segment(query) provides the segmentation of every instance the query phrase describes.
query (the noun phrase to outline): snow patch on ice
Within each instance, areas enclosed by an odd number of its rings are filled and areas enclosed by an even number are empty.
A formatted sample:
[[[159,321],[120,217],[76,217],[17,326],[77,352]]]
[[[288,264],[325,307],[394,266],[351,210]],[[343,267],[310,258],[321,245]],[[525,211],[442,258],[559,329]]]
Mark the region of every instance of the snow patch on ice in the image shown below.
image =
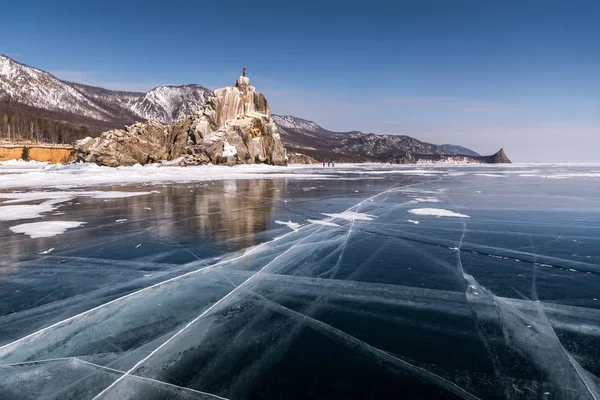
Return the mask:
[[[90,197],[96,199],[108,199],[133,197],[152,194],[154,192],[135,192],[113,191],[57,191],[55,192],[46,192],[4,193],[0,193],[0,199],[9,199],[3,202],[3,204],[9,204],[50,199],[61,199],[65,201],[77,197]]]
[[[433,197],[425,197],[423,198],[417,198],[413,199],[417,202],[435,203],[438,203],[442,201],[438,199]]]
[[[47,221],[43,222],[28,223],[14,226],[9,228],[12,232],[25,234],[33,238],[51,237],[62,234],[68,229],[76,228],[86,224],[86,222],[72,221]]]
[[[418,209],[410,209],[408,212],[415,215],[431,216],[442,217],[470,218],[470,216],[463,214],[457,213],[449,210],[433,208],[422,208]]]
[[[323,213],[323,215],[325,215],[335,219],[341,219],[353,221],[354,220],[358,220],[371,221],[376,217],[374,216],[369,214],[350,211],[345,211],[341,213],[331,213],[333,214]]]
[[[50,249],[43,251],[38,254],[43,255],[45,255],[50,253],[54,250],[56,249],[54,248],[50,248]]]
[[[38,205],[20,205],[6,206],[0,207],[0,221],[13,221],[23,219],[32,219],[42,217],[41,213],[47,213],[53,211],[55,208],[51,205],[45,203]]]
[[[323,220],[318,220],[308,219],[307,221],[310,223],[320,225],[334,227],[339,227],[340,225],[334,223],[329,221]]]
[[[474,174],[475,176],[492,177],[507,177],[507,175],[502,174],[484,173],[480,173],[478,174]]]
[[[415,224],[419,224],[419,221],[415,220],[408,219],[407,222]]]
[[[275,223],[280,225],[284,225],[295,231],[299,229],[302,225],[291,221],[283,222],[285,221],[275,220]]]

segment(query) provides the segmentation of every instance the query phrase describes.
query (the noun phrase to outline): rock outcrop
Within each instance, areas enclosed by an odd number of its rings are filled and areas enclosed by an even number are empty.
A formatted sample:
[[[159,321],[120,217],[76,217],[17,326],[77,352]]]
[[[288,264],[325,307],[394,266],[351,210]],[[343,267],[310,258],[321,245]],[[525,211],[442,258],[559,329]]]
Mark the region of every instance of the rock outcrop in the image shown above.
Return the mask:
[[[301,153],[288,153],[288,162],[291,164],[318,164],[321,163],[317,160],[311,157]]]
[[[100,165],[112,166],[144,164],[181,159],[180,164],[193,165],[210,163],[232,165],[238,164],[261,163],[276,165],[287,165],[286,151],[282,144],[265,97],[251,86],[249,78],[239,77],[235,87],[226,87],[215,90],[213,94],[209,96],[203,111],[171,125],[164,125],[157,121],[150,121],[146,123],[137,123],[123,129],[109,131],[94,139],[86,138],[77,143],[78,159]]]
[[[453,164],[502,164],[511,163],[511,161],[506,155],[503,149],[492,155],[486,156],[454,155],[432,154],[416,154],[407,152],[390,161],[390,163],[409,164],[428,164],[432,163]]]

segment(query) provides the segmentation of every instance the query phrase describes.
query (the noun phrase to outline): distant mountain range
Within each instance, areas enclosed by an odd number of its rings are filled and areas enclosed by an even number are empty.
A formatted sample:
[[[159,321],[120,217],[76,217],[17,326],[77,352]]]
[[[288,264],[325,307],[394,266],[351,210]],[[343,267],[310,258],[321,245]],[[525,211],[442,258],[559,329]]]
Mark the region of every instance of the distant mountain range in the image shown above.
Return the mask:
[[[39,116],[51,120],[86,126],[86,132],[95,135],[107,130],[140,121],[157,120],[164,124],[171,124],[204,109],[206,102],[212,91],[200,85],[164,86],[157,87],[146,93],[136,92],[116,91],[60,80],[49,73],[17,62],[9,57],[0,55],[0,111],[15,110],[23,114]],[[318,160],[333,158],[340,161],[365,161],[396,162],[407,154],[422,154],[480,156],[476,152],[464,147],[453,145],[438,145],[422,142],[406,135],[384,135],[354,131],[350,132],[333,132],[325,129],[313,122],[292,116],[282,116],[274,115],[273,118],[279,129],[283,143],[289,151],[305,154]]]
[[[155,119],[167,124],[173,123],[203,108],[208,97],[213,91],[199,85],[163,86],[157,87],[146,93],[118,91],[110,90],[67,81],[62,81],[47,72],[21,64],[8,57],[0,55],[0,102],[8,102],[48,111],[72,114],[105,122],[109,125],[118,124],[127,124],[146,120]]]
[[[325,129],[313,122],[292,116],[282,116],[274,115],[273,119],[278,126],[282,141],[290,152],[295,152],[308,155],[318,160],[336,159],[340,161],[361,162],[375,161],[384,162],[396,162],[407,153],[423,154],[481,156],[477,153],[464,147],[452,145],[437,145],[424,142],[405,135],[385,135],[369,133],[368,134],[357,131],[345,132],[333,132]]]

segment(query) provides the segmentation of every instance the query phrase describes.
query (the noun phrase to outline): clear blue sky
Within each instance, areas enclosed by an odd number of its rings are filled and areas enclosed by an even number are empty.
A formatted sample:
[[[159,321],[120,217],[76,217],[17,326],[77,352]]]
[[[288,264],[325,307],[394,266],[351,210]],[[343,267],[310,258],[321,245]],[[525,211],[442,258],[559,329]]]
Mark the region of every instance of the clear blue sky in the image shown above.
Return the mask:
[[[160,84],[198,83],[211,88],[232,84],[244,65],[255,87],[266,94],[273,112],[311,119],[328,129],[407,134],[430,142],[461,144],[487,154],[503,146],[516,161],[600,161],[600,27],[600,1],[455,0],[371,1],[168,1],[39,1],[23,0],[1,5],[0,51],[19,61],[54,73],[59,77],[112,88],[145,90]]]

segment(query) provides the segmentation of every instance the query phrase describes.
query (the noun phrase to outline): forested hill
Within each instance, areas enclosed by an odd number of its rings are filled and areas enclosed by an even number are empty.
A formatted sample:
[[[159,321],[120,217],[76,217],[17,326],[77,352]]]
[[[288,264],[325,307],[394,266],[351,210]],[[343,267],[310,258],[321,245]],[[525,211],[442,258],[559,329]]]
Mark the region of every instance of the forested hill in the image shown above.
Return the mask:
[[[74,124],[74,121],[65,121],[63,122],[29,114],[23,111],[11,110],[4,110],[0,109],[0,133],[2,133],[0,141],[9,140],[12,142],[33,141],[47,143],[69,144],[88,135],[91,132],[87,126]]]

